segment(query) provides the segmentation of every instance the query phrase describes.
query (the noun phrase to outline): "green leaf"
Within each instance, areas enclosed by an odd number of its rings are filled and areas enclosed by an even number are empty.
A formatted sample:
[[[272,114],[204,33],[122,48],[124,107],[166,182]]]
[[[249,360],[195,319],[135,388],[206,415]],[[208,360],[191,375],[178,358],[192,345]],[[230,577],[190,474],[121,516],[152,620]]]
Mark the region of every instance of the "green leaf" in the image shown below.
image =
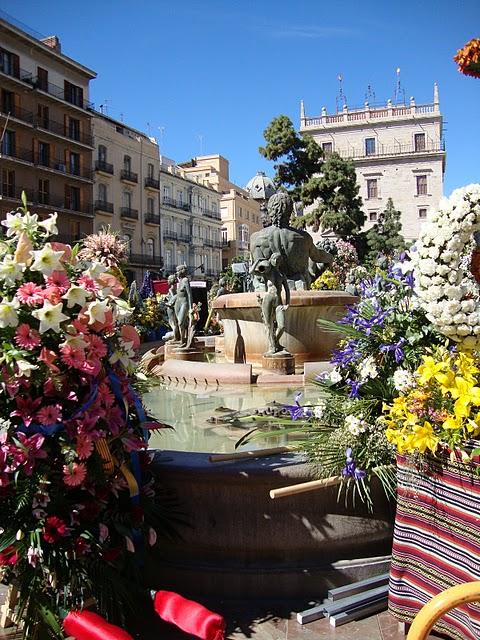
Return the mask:
[[[27,196],[25,191],[23,189],[22,191],[21,196],[21,200],[24,209],[27,209]]]

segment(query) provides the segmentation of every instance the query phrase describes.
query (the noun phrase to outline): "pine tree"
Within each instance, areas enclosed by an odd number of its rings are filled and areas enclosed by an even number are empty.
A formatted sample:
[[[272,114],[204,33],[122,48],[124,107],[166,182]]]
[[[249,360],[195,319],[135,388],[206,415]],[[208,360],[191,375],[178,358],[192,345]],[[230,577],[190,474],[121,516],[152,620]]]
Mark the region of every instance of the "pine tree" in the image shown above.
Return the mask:
[[[405,241],[402,234],[401,212],[395,209],[393,201],[390,197],[387,202],[385,210],[381,213],[378,220],[372,228],[366,234],[368,249],[369,247],[368,260],[375,261],[380,253],[390,258],[405,249]]]
[[[300,136],[295,130],[291,120],[286,116],[282,115],[273,119],[264,132],[266,146],[258,148],[261,155],[270,160],[279,161],[274,166],[276,172],[274,181],[277,186],[289,192],[295,202],[301,202],[304,207],[311,207],[307,214],[295,218],[291,223],[298,227],[310,225],[316,230],[320,228],[331,229],[344,239],[358,233],[365,221],[353,162],[343,160],[338,154],[332,154],[324,161],[322,150],[311,136]]]

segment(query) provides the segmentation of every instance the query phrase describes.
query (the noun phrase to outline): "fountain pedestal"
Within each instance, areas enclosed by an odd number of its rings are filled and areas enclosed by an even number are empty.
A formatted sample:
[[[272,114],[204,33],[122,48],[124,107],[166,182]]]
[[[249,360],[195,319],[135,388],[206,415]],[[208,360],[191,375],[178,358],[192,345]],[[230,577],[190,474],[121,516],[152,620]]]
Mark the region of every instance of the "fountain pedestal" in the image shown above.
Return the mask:
[[[192,361],[203,361],[205,358],[205,345],[195,340],[190,348],[180,347],[178,343],[171,343],[167,342],[165,346],[165,354],[164,356],[165,360],[172,359]]]
[[[309,362],[328,360],[340,337],[338,333],[325,330],[318,326],[317,321],[320,318],[336,321],[344,315],[346,306],[357,302],[358,298],[341,291],[313,291],[292,291],[290,305],[286,314],[286,327],[281,339],[282,344],[288,352],[295,356],[295,361],[297,365]],[[213,307],[218,313],[224,328],[224,355],[228,362],[246,362],[263,365],[263,354],[268,351],[267,339],[258,300],[259,292],[227,294],[214,300]]]
[[[295,373],[295,357],[290,354],[286,354],[284,355],[279,355],[271,356],[263,355],[262,360],[262,366],[264,370],[270,373],[285,375],[290,375]]]

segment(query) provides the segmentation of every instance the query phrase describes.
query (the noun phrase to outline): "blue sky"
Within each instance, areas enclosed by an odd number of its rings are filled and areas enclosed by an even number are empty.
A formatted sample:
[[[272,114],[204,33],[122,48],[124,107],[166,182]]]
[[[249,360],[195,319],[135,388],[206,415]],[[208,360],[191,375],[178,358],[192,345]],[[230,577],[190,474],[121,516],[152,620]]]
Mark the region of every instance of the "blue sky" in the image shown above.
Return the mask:
[[[98,105],[107,104],[108,114],[158,138],[164,154],[181,162],[201,153],[220,153],[230,160],[231,178],[242,186],[259,169],[272,174],[272,165],[257,154],[264,128],[275,115],[286,114],[299,126],[299,99],[305,99],[307,116],[317,115],[325,105],[330,113],[335,109],[339,73],[343,76],[344,92],[351,107],[364,103],[368,85],[372,86],[377,102],[383,102],[394,94],[397,66],[407,99],[413,94],[418,104],[432,101],[434,80],[440,85],[440,104],[445,120],[447,155],[445,191],[480,180],[480,80],[459,75],[451,56],[468,40],[480,34],[480,0],[404,0],[400,3],[381,0],[329,0],[275,0],[168,0],[84,0],[75,3],[62,0],[2,0],[2,9],[40,33],[59,35],[65,53],[98,72],[98,78],[91,83],[91,99]]]

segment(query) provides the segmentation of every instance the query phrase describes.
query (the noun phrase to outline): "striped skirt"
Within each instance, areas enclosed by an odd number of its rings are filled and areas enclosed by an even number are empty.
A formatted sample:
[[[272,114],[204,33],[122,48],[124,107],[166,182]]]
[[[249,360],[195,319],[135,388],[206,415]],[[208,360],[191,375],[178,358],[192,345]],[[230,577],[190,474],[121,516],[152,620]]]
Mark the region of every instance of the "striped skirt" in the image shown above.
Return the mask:
[[[472,468],[460,463],[447,463],[441,466],[434,463],[417,466],[407,456],[397,456],[398,472],[398,500],[393,544],[389,599],[389,610],[400,621],[411,622],[420,608],[435,595],[454,585],[480,579],[480,479]],[[434,629],[450,638],[461,640],[480,640],[480,603],[462,605],[445,616],[435,625]]]

